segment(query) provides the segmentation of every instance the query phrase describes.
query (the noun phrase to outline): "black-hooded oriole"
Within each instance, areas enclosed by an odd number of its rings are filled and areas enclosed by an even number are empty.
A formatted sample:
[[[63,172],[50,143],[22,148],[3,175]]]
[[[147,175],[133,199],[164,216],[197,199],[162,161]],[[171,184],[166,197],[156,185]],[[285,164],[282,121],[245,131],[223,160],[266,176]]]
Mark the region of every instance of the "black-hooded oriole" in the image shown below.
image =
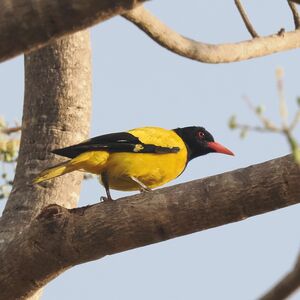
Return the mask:
[[[111,200],[109,188],[125,191],[132,191],[136,190],[147,191],[153,188],[163,185],[179,176],[184,170],[189,161],[199,156],[214,152],[233,155],[231,151],[215,141],[212,135],[202,127],[190,126],[192,127],[178,128],[173,130],[169,130],[157,127],[145,127],[133,129],[126,132],[112,133],[92,138],[81,143],[64,148],[58,149],[51,151],[55,154],[70,158],[65,162],[45,170],[33,182],[38,183],[76,170],[83,171],[99,175],[100,179],[106,190],[107,196],[105,199]]]

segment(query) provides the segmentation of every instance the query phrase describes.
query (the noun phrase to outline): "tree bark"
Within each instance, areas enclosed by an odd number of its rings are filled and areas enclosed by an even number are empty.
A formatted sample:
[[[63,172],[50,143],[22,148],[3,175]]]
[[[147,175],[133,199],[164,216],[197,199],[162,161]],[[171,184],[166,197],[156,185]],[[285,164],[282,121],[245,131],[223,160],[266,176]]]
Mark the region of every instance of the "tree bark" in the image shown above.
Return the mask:
[[[44,207],[52,203],[57,203],[64,207],[71,208],[76,206],[80,190],[81,174],[71,174],[59,180],[50,181],[42,185],[32,185],[31,181],[42,168],[60,160],[49,152],[52,149],[72,144],[85,139],[88,135],[90,121],[91,99],[91,56],[90,39],[88,31],[83,31],[59,40],[48,46],[25,56],[25,95],[23,113],[21,142],[15,178],[13,188],[0,221],[0,252],[4,253],[20,236],[30,228],[32,222]],[[3,276],[2,283],[9,290],[19,290],[21,286],[26,284],[24,280],[18,283],[11,281],[13,279],[11,266],[6,264],[7,259],[6,255],[0,255],[0,272]],[[16,299],[26,294],[5,294],[0,291],[0,299]],[[32,285],[36,287],[27,293],[31,295],[36,291],[37,284],[32,280]],[[18,272],[31,272],[26,266]],[[21,253],[24,245],[14,250]],[[14,261],[19,261],[20,256],[16,254]]]
[[[254,166],[158,190],[151,193],[129,197],[116,201],[100,203],[82,208],[68,209],[56,204],[46,207],[16,239],[0,251],[0,257],[5,257],[2,267],[5,272],[0,272],[0,289],[2,293],[3,299],[14,299],[25,295],[29,295],[69,267],[105,256],[162,241],[183,235],[242,220],[252,216],[295,204],[300,203],[300,170],[291,157],[287,156]]]
[[[0,62],[18,55],[45,45],[55,39],[88,27],[131,9],[147,0],[74,0],[70,1],[66,0],[46,0],[42,1],[14,0],[2,0],[0,4]]]

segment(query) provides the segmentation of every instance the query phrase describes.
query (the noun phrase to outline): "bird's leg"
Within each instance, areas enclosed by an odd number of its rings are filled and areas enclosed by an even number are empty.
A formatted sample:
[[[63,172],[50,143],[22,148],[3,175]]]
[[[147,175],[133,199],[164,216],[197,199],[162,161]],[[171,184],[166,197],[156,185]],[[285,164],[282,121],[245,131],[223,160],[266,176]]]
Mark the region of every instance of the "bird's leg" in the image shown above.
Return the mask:
[[[132,176],[129,177],[139,185],[141,193],[142,192],[148,192],[153,191],[138,179],[136,177]]]
[[[101,180],[105,189],[107,197],[102,196],[100,197],[100,201],[108,202],[113,200],[111,196],[109,188],[108,177],[106,173],[102,173],[101,176]]]

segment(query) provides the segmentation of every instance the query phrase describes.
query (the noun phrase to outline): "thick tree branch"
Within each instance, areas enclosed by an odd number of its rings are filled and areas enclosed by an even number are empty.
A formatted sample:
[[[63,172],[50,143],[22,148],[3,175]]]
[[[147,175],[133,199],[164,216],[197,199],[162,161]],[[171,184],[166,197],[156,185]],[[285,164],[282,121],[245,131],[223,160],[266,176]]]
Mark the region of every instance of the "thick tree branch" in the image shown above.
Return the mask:
[[[249,19],[247,14],[240,0],[235,0],[235,4],[239,12],[246,27],[248,31],[253,38],[259,37],[259,36],[255,30]]]
[[[261,296],[260,300],[282,300],[286,299],[294,292],[300,287],[300,255],[299,255],[296,263],[292,271],[290,272],[285,276],[269,291],[262,297]]]
[[[4,61],[17,55],[42,46],[54,40],[55,39],[88,27],[112,17],[132,8],[146,0],[74,0],[70,1],[66,0],[49,0],[39,1],[17,0],[5,0],[0,2],[0,61]]]
[[[268,55],[275,53],[293,49],[300,47],[300,30],[285,33],[281,35],[277,34],[269,36],[256,38],[251,40],[237,43],[215,45],[198,42],[182,36],[176,32],[169,28],[144,8],[144,7],[140,6],[123,14],[125,18],[133,23],[155,41],[163,47],[179,55],[198,61],[208,63],[226,63],[245,60]]]
[[[300,202],[300,170],[291,157],[287,156],[254,166],[183,184],[155,191],[145,195],[137,195],[108,203],[106,202],[84,207],[69,210],[58,205],[52,205],[44,209],[31,225],[9,245],[0,252],[0,257],[5,257],[0,275],[0,289],[5,299],[28,295],[71,266],[123,251],[147,245],[183,235],[242,220],[252,216],[295,204]],[[21,280],[24,283],[20,289],[15,288]],[[27,269],[33,270],[29,275]],[[10,288],[13,281],[14,289]]]

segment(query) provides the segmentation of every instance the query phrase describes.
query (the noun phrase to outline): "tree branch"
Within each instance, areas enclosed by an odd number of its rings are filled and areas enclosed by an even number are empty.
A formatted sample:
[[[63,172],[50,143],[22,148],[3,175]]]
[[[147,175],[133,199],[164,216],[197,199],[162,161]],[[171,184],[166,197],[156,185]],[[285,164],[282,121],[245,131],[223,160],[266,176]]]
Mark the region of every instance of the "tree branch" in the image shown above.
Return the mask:
[[[292,1],[288,0],[288,4],[292,12],[295,26],[296,29],[300,28],[300,18],[298,10],[296,5]]]
[[[299,182],[300,170],[291,157],[287,156],[254,166],[158,190],[145,195],[141,194],[116,201],[100,203],[90,206],[68,210],[56,204],[46,207],[24,232],[5,248],[1,250],[0,257],[5,257],[5,261],[1,263],[0,282],[0,288],[2,295],[5,299],[17,298],[21,296],[28,295],[71,266],[123,251],[143,246],[214,227],[242,220],[252,216],[295,204],[300,202],[300,187]],[[22,288],[17,289],[19,281],[23,282]]]
[[[38,1],[16,0],[10,0],[8,1],[0,1],[0,62],[8,59],[25,52],[31,51],[48,43],[55,39],[88,27],[131,9],[146,0],[74,0],[70,1],[66,0],[50,0]]]
[[[21,126],[17,126],[15,127],[11,127],[0,129],[0,133],[2,133],[7,135],[21,131]]]
[[[262,300],[281,300],[286,299],[294,292],[300,287],[300,255],[299,255],[296,263],[292,271],[290,272],[285,276],[269,291],[263,296],[259,299]]]
[[[179,55],[198,61],[208,63],[226,63],[247,60],[252,58],[264,56],[283,51],[294,49],[300,47],[300,30],[285,33],[284,35],[277,34],[269,36],[256,38],[251,40],[237,43],[215,45],[194,41],[181,35],[169,28],[144,8],[144,7],[140,6],[123,14],[122,16],[133,23],[147,34],[152,39],[163,47]]]
[[[240,0],[235,0],[235,4],[240,14],[247,29],[250,34],[253,38],[255,38],[259,37],[259,36],[255,30],[249,19],[245,10]]]
[[[300,4],[300,0],[289,0],[295,3]]]

